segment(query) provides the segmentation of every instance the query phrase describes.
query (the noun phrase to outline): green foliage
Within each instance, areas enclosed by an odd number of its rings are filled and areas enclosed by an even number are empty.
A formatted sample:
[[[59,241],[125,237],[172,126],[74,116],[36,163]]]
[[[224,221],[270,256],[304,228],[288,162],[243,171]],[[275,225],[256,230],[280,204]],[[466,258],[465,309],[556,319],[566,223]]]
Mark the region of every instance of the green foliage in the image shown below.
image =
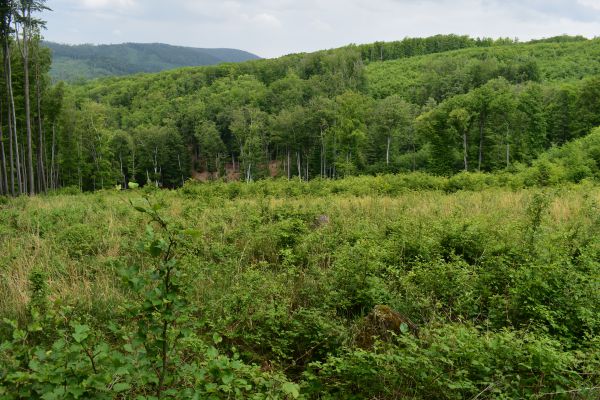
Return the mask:
[[[240,50],[230,49],[204,49],[175,46],[163,44],[143,44],[133,43],[106,45],[68,45],[44,41],[42,45],[52,50],[54,60],[51,72],[52,79],[75,82],[102,77],[155,72],[182,67],[212,65],[227,62],[242,62],[260,58],[252,54]]]
[[[58,236],[56,239],[56,244],[58,247],[66,250],[70,257],[79,258],[97,255],[105,249],[102,237],[97,235],[97,231],[92,227],[87,224],[82,223],[78,223],[65,228]]]
[[[136,198],[141,192],[127,191],[11,199],[0,209],[0,234],[7,250],[0,255],[0,286],[8,295],[0,300],[0,315],[7,319],[0,327],[0,395],[4,398],[282,398],[471,398],[484,395],[490,398],[597,397],[600,324],[598,190],[589,182],[538,189],[513,189],[524,182],[507,174],[463,173],[449,179],[414,173],[329,180],[262,180],[249,183],[191,183],[176,191],[147,190],[147,202]],[[388,324],[373,317],[375,310],[386,310],[397,322]],[[92,251],[82,245],[84,238],[103,247]],[[15,286],[19,276],[29,277],[22,286]],[[76,226],[60,243],[55,239]],[[21,292],[29,293],[20,304]],[[36,253],[28,252],[36,242]]]
[[[199,326],[194,317],[195,311],[189,302],[190,281],[175,255],[183,241],[198,235],[194,230],[180,228],[167,220],[160,214],[161,206],[148,200],[148,206],[132,206],[150,218],[144,240],[140,244],[140,254],[146,254],[148,258],[140,258],[147,262],[119,271],[131,294],[130,300],[123,305],[117,321],[110,321],[103,329],[91,315],[81,315],[70,306],[48,305],[48,289],[45,273],[33,270],[30,277],[29,319],[25,325],[6,319],[4,328],[12,333],[0,344],[0,397],[8,399],[31,398],[56,399],[105,399],[126,397],[147,398],[236,398],[270,399],[299,398],[299,386],[287,380],[283,375],[264,372],[257,367],[245,364],[233,348],[231,357],[220,353],[215,347],[193,333]],[[81,242],[74,243],[64,242],[68,247],[77,249],[76,254],[81,254]],[[222,341],[215,333],[213,339],[215,346]],[[153,228],[153,223],[161,230],[158,234]]]
[[[323,398],[427,398],[456,399],[471,398],[484,395],[488,398],[535,398],[565,394],[568,387],[579,384],[579,376],[576,372],[577,364],[571,355],[563,350],[557,342],[551,339],[508,331],[493,333],[482,333],[473,327],[448,325],[422,333],[422,340],[407,336],[399,336],[392,345],[384,345],[375,352],[358,349],[347,349],[338,356],[329,358],[325,363],[314,363],[306,374],[308,392]],[[584,398],[593,398],[595,389],[582,389],[577,391]]]
[[[595,61],[599,40],[574,40],[563,38],[522,44],[503,39],[497,41],[450,35],[344,48],[243,63],[171,71],[158,74],[106,79],[68,87],[57,124],[61,185],[77,185],[83,190],[95,190],[133,181],[165,187],[181,186],[190,176],[202,180],[253,180],[274,176],[303,179],[348,177],[357,175],[419,171],[448,176],[464,171],[495,172],[530,164],[553,147],[583,137],[600,124],[598,104],[600,82],[594,75],[599,71]],[[546,178],[555,172],[539,164],[540,172],[524,178],[526,185],[557,183]],[[590,165],[576,165],[567,179],[580,180],[595,174]]]

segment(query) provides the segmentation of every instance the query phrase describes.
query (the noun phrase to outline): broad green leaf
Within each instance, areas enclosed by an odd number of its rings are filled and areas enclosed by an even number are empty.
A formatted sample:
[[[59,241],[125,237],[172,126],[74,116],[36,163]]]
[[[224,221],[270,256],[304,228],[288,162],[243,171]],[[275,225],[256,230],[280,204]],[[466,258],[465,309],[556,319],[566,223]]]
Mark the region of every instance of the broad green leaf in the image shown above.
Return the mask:
[[[117,383],[112,387],[113,391],[118,393],[121,392],[128,390],[132,387],[131,386],[129,383],[123,382],[119,382],[121,383]]]
[[[300,393],[300,389],[299,385],[289,382],[287,382],[282,385],[282,389],[286,394],[290,395],[295,399],[299,397]]]

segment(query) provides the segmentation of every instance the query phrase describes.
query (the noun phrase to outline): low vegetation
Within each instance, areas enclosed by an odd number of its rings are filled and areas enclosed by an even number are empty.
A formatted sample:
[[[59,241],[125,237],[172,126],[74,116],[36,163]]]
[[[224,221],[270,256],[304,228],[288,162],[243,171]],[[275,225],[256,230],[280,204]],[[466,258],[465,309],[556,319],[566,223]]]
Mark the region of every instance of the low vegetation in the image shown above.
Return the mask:
[[[589,178],[580,183],[524,188],[515,182],[500,184],[499,175],[465,174],[451,179],[412,174],[311,181],[265,180],[253,183],[189,183],[177,191],[146,189],[79,194],[59,193],[45,197],[4,199],[0,204],[0,292],[0,315],[5,321],[0,329],[0,398],[15,398],[258,398],[440,398],[445,399],[482,398],[597,398],[600,381],[599,211],[600,191]]]

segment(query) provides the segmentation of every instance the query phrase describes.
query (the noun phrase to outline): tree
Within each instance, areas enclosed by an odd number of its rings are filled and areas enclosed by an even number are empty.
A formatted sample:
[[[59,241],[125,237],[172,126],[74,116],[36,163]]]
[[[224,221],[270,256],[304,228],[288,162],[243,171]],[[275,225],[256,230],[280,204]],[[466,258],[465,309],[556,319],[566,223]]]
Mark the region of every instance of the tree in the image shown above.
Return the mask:
[[[221,160],[227,150],[215,123],[211,121],[202,121],[197,127],[195,133],[195,138],[199,149],[198,153],[201,159],[205,164],[205,170],[208,172],[219,172],[221,164]]]
[[[24,185],[22,179],[17,130],[17,126],[14,96],[12,78],[11,43],[11,35],[13,31],[11,27],[16,7],[15,1],[8,0],[0,3],[1,7],[0,35],[2,36],[5,79],[8,100],[7,104],[8,116],[9,138],[9,156],[10,160],[9,165],[10,171],[10,192],[15,196],[15,177],[17,181],[18,194],[22,194]]]
[[[45,5],[46,0],[19,0],[18,9],[15,20],[15,28],[17,32],[16,36],[23,62],[24,74],[24,92],[25,114],[27,141],[27,161],[28,189],[29,196],[36,193],[33,164],[33,148],[31,118],[30,93],[30,75],[29,71],[30,55],[30,43],[32,38],[44,25],[44,21],[33,17],[33,14],[48,9]],[[22,35],[21,42],[19,42],[19,26],[22,30]]]
[[[511,145],[513,141],[511,131],[512,133],[517,105],[515,100],[514,91],[507,85],[505,86],[500,86],[494,94],[494,96],[490,103],[490,111],[495,121],[494,126],[496,127],[495,138],[500,150],[499,153],[504,155],[505,166],[508,168],[511,162]],[[499,162],[498,165],[504,164],[503,162]]]
[[[461,107],[452,110],[449,115],[449,120],[450,124],[459,135],[462,136],[463,148],[463,154],[464,170],[468,172],[468,133],[470,129],[472,120],[472,115],[466,108]]]
[[[539,84],[528,84],[523,88],[518,97],[516,106],[518,111],[517,120],[517,128],[520,132],[521,142],[521,155],[524,161],[531,161],[548,146],[546,119],[544,113],[544,101],[542,89]]]
[[[357,92],[348,91],[335,98],[336,108],[336,122],[332,129],[335,166],[333,175],[334,179],[339,171],[344,175],[353,174],[364,162],[363,146],[367,138],[367,126],[366,122],[372,106],[371,100],[367,97]]]
[[[235,137],[240,150],[240,157],[244,173],[245,179],[248,182],[252,181],[259,165],[263,162],[267,161],[263,155],[266,155],[265,149],[268,145],[266,138],[266,132],[267,114],[255,107],[243,107],[234,111],[230,128]]]
[[[307,117],[308,117],[307,124],[310,131],[319,133],[318,136],[320,148],[320,170],[319,175],[324,178],[325,177],[331,176],[329,169],[329,151],[327,143],[328,139],[331,134],[331,129],[335,123],[335,105],[333,101],[325,97],[320,96],[310,100],[307,108],[308,112]]]
[[[51,189],[57,189],[58,184],[57,153],[57,126],[62,112],[65,93],[65,88],[64,83],[60,82],[60,83],[51,88],[42,99],[42,110],[44,110],[46,114],[46,120],[52,133],[50,141],[50,163],[49,170],[47,174],[48,182],[47,186]]]
[[[375,106],[372,116],[372,123],[374,134],[371,139],[372,139],[375,155],[375,159],[378,160],[381,153],[381,149],[383,142],[385,145],[385,162],[386,166],[390,165],[392,145],[399,146],[398,140],[404,136],[409,136],[409,146],[413,154],[415,149],[412,133],[413,128],[412,123],[415,113],[414,106],[405,101],[403,98],[397,95],[392,95],[378,102]]]

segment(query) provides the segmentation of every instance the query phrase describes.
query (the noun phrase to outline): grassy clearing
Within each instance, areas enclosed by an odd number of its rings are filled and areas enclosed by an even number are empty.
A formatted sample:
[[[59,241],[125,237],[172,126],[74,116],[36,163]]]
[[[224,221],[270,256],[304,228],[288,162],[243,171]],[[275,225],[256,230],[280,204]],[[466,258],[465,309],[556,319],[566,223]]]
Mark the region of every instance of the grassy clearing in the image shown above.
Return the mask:
[[[349,183],[319,183],[322,189],[296,195],[281,182],[262,182],[258,194],[240,185],[195,185],[176,191],[157,191],[147,194],[153,203],[165,204],[163,213],[176,226],[195,229],[201,233],[181,246],[177,255],[186,274],[187,295],[195,311],[191,314],[192,330],[202,343],[211,342],[215,333],[220,339],[214,344],[219,351],[269,373],[281,373],[296,384],[306,398],[471,398],[491,385],[489,397],[563,398],[558,392],[575,389],[582,398],[596,398],[598,392],[581,390],[598,384],[600,314],[600,189],[591,185],[544,189],[513,190],[500,188],[449,193],[436,190],[406,191],[392,195],[356,188],[357,196],[346,190],[334,195],[330,187]],[[112,321],[124,321],[124,304],[136,297],[123,284],[118,272],[133,264],[150,265],[151,261],[139,248],[148,221],[129,204],[144,204],[143,191],[109,192],[12,199],[0,204],[0,316],[26,322],[30,317],[31,273],[41,270],[47,281],[51,308],[70,306],[70,320],[84,320],[100,333]],[[401,323],[389,325],[384,318],[376,328],[367,326],[379,304],[389,306],[392,317],[416,325],[418,338]],[[207,359],[202,351],[184,341],[183,353],[196,354],[196,359]],[[132,381],[127,395],[137,395],[143,390]],[[187,387],[180,380],[170,383],[175,390]],[[379,340],[364,339],[369,331]]]

